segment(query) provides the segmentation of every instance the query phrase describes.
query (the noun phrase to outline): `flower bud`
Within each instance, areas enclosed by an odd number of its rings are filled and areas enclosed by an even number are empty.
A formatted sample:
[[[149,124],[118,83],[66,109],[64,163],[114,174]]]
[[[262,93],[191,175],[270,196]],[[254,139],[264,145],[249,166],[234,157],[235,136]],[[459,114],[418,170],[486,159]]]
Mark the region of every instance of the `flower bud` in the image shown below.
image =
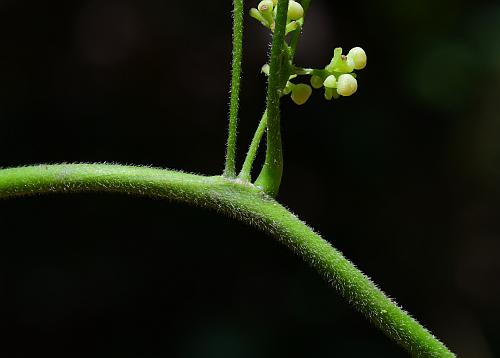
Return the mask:
[[[309,85],[305,84],[296,84],[292,89],[291,99],[298,105],[302,105],[306,103],[312,93],[312,89]]]
[[[334,89],[326,87],[325,86],[324,98],[327,100],[331,100],[333,96]]]
[[[288,15],[288,19],[293,20],[298,20],[304,16],[304,12],[303,8],[300,3],[297,2],[293,0],[289,0]]]
[[[274,6],[273,1],[269,0],[264,0],[260,2],[258,6],[258,10],[262,13],[270,11],[272,11]]]
[[[352,75],[348,74],[343,74],[341,75],[340,75],[337,81],[337,92],[342,96],[350,96],[356,92],[357,90],[358,84],[357,86],[357,81]]]
[[[260,2],[258,6],[258,10],[266,21],[268,25],[268,27],[272,29],[274,25],[273,1],[269,0],[264,0]]]
[[[269,25],[267,21],[258,10],[259,9],[253,8],[251,8],[250,11],[250,16],[255,19],[257,20],[263,25],[267,27],[269,27]]]
[[[337,80],[335,76],[333,75],[329,75],[325,80],[323,84],[326,88],[330,88],[332,89],[337,87]]]
[[[356,70],[360,70],[366,67],[367,61],[367,57],[365,51],[360,47],[355,47],[350,50],[347,56],[348,61],[349,61]]]
[[[324,82],[322,77],[316,75],[312,75],[310,81],[311,84],[313,88],[318,89],[322,87],[323,87],[323,82]]]

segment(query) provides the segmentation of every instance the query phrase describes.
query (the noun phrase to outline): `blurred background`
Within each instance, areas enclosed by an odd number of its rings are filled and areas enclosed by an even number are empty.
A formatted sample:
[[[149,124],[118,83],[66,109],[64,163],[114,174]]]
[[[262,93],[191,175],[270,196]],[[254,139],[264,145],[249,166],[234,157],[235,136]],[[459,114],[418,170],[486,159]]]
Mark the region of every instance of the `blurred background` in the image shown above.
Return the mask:
[[[331,59],[334,47],[363,47],[368,54],[368,67],[360,73],[357,95],[328,103],[317,90],[307,105],[298,108],[288,97],[283,100],[284,178],[279,200],[310,224],[460,356],[482,358],[500,356],[500,219],[500,4],[496,1],[337,1],[313,0],[297,56],[297,65],[323,68]],[[4,357],[30,357],[45,354],[54,357],[406,357],[404,353],[349,306],[303,262],[262,233],[211,213],[161,201],[97,194],[18,199],[0,202],[0,329],[4,330],[0,350]],[[163,167],[214,175],[222,172],[225,148],[231,52],[231,1],[101,0],[1,0],[0,9],[0,167],[59,162],[112,162]],[[265,79],[259,72],[266,59],[270,37],[267,31],[247,15],[239,145],[240,164],[264,106]],[[258,1],[247,1],[248,8]]]

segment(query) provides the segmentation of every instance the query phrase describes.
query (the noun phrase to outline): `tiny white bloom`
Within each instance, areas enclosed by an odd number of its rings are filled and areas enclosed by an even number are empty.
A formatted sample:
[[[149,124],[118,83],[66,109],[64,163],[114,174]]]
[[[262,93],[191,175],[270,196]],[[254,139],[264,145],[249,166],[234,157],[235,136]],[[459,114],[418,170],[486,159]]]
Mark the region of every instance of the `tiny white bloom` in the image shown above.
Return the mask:
[[[339,95],[344,96],[350,96],[356,92],[357,90],[358,84],[357,86],[357,81],[352,75],[348,74],[343,74],[339,76],[337,83],[337,91]]]
[[[367,56],[364,50],[360,47],[355,47],[350,50],[347,56],[348,63],[356,70],[360,70],[366,67],[367,61]]]

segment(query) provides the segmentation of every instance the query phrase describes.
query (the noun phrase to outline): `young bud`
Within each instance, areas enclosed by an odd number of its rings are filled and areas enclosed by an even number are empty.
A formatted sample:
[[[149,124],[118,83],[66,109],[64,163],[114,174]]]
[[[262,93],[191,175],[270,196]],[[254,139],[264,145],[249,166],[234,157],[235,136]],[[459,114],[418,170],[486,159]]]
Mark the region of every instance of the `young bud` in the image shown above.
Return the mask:
[[[366,67],[367,61],[367,57],[365,51],[360,47],[355,47],[350,50],[347,56],[348,60],[356,70],[360,70]]]
[[[323,87],[323,82],[324,82],[322,77],[316,75],[312,75],[310,81],[311,84],[313,88],[318,89],[322,87]]]
[[[258,6],[258,10],[269,25],[271,29],[274,24],[274,17],[273,8],[274,6],[273,1],[269,0],[264,0],[260,2]]]
[[[260,2],[258,6],[258,10],[262,13],[272,11],[274,7],[273,1],[269,0],[264,0]]]
[[[267,21],[258,10],[259,9],[253,8],[251,8],[250,11],[250,16],[255,19],[257,20],[263,25],[267,27],[269,27],[269,25]]]
[[[356,92],[357,90],[358,84],[357,86],[357,81],[352,75],[348,74],[343,74],[339,76],[337,83],[337,92],[342,96],[350,96]]]
[[[329,75],[325,80],[323,84],[326,88],[328,88],[332,89],[337,87],[337,80],[335,76],[333,75]]]
[[[334,89],[326,87],[325,88],[324,96],[326,100],[331,100],[333,96],[334,90]]]
[[[293,20],[297,20],[301,19],[304,15],[304,10],[300,3],[297,2],[293,0],[289,0],[288,15],[288,19]]]
[[[292,89],[291,99],[298,105],[302,105],[306,103],[312,93],[312,89],[309,85],[305,84],[296,84]]]

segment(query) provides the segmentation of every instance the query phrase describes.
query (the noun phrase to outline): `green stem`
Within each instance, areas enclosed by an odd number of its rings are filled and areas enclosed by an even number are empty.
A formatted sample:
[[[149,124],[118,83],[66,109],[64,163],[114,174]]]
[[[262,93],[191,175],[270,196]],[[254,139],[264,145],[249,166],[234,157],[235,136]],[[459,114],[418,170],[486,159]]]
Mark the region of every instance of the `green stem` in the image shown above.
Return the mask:
[[[255,133],[248,151],[241,171],[239,175],[239,178],[246,181],[251,181],[251,172],[253,164],[255,160],[260,143],[267,126],[267,111],[265,111],[261,119],[258,127]]]
[[[280,124],[280,102],[281,92],[288,78],[288,71],[289,63],[284,50],[285,42],[285,32],[289,0],[279,0],[278,5],[270,59],[270,72],[268,81],[267,104],[267,112],[268,116],[267,125],[267,146],[265,162],[260,174],[256,181],[256,185],[260,187],[270,196],[275,197],[278,193],[281,181],[283,170],[283,159]]]
[[[243,6],[243,0],[233,0],[234,7],[233,40],[232,80],[231,85],[230,110],[229,119],[229,125],[224,176],[231,178],[236,176],[236,163],[237,128],[239,104],[240,87],[241,81],[241,69],[243,45],[243,15],[244,11]]]
[[[251,172],[252,168],[257,152],[262,137],[267,125],[267,110],[263,116],[255,133],[244,163],[243,167],[238,177],[244,180],[251,181]],[[292,62],[295,54],[298,41],[300,37],[303,25],[302,25],[300,29],[293,32],[290,46],[291,54],[289,61]],[[310,5],[311,0],[303,0],[301,3],[304,9],[304,18],[306,14]]]
[[[314,268],[352,305],[376,326],[415,357],[455,357],[452,353],[428,331],[399,307],[380,290],[360,271],[339,252],[287,209],[252,185],[220,177],[207,177],[159,169],[111,165],[87,164],[70,164],[68,165],[43,165],[0,170],[0,199],[52,193],[112,192],[166,199],[215,210],[259,229],[269,234],[301,257]]]
[[[292,37],[290,42],[291,56],[291,60],[292,62],[295,55],[297,46],[301,35],[302,29],[304,25],[302,24],[301,28],[297,30],[292,33]],[[307,13],[311,2],[311,0],[301,0],[301,4],[304,10],[304,16],[303,18],[305,19]]]

